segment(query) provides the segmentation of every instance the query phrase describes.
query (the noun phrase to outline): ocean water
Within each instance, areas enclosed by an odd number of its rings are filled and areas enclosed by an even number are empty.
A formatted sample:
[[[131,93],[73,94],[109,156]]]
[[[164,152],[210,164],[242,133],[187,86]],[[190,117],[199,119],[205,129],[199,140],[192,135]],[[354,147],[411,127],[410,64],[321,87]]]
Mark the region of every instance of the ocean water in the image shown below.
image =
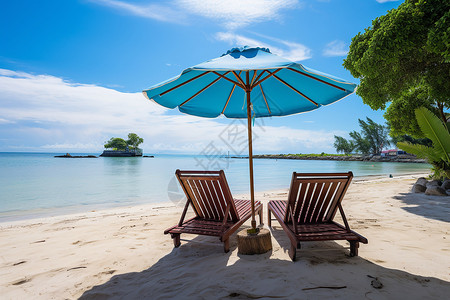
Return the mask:
[[[169,202],[179,203],[183,196],[174,175],[176,169],[193,170],[207,168],[217,170],[223,168],[233,194],[249,193],[248,160],[227,158],[183,155],[157,155],[153,158],[132,157],[66,158],[54,158],[55,153],[0,153],[0,222],[22,219],[102,209],[110,207]],[[255,191],[264,191],[289,187],[292,172],[343,172],[352,171],[355,176],[384,175],[394,175],[419,172],[429,172],[430,166],[426,164],[401,163],[349,162],[326,161],[254,159]]]

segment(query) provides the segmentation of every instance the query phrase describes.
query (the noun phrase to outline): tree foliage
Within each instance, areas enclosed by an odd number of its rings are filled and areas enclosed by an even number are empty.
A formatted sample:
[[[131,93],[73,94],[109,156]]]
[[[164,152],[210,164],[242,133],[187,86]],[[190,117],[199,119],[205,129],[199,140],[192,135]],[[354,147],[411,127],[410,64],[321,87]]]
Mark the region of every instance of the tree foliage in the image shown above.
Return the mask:
[[[419,145],[423,145],[429,147],[433,146],[432,145],[432,141],[430,139],[426,138],[418,138],[418,139],[408,135],[400,135],[402,136],[397,136],[393,138],[392,139],[392,143],[396,145],[399,142],[407,142],[414,145],[418,144]]]
[[[427,159],[429,163],[433,165],[435,169],[435,173],[439,178],[441,174],[445,174],[446,178],[450,178],[450,134],[444,123],[436,116],[426,108],[420,108],[415,110],[416,118],[419,125],[424,135],[428,137],[432,142],[432,146],[416,145],[406,142],[400,142],[397,144],[399,148],[423,158]]]
[[[390,10],[386,15],[376,18],[370,27],[365,29],[365,33],[358,33],[352,40],[347,58],[344,61],[344,67],[349,70],[354,77],[361,79],[356,93],[374,110],[383,109],[390,103],[385,115],[393,135],[410,134],[420,137],[422,134],[413,115],[414,109],[421,107],[425,107],[437,114],[444,121],[446,112],[450,107],[450,0],[406,0],[396,9]]]
[[[129,133],[128,136],[128,140],[125,142],[133,149],[137,149],[140,144],[144,142],[143,138],[140,138],[137,134],[133,133]]]
[[[353,131],[349,133],[349,134],[353,141],[352,141],[355,146],[355,148],[356,152],[361,153],[365,155],[370,154],[371,145],[370,144],[368,140],[363,137],[361,133],[354,131]]]
[[[390,139],[388,133],[388,127],[380,124],[375,123],[373,120],[367,117],[367,123],[359,118],[358,121],[362,130],[362,134],[365,140],[367,140],[370,147],[370,153],[375,154],[381,153],[382,149],[390,144]]]
[[[120,138],[116,138],[112,137],[104,146],[107,150],[108,149],[110,148],[115,150],[122,151],[126,150],[127,146],[127,142],[124,139]]]
[[[120,138],[112,138],[103,146],[107,149],[111,148],[112,149],[120,151],[124,151],[128,149],[137,149],[140,144],[143,143],[144,140],[134,133],[129,133],[128,136],[128,140],[125,141],[124,139]]]
[[[353,141],[349,141],[342,137],[338,136],[334,136],[335,139],[334,146],[335,147],[337,152],[339,153],[341,152],[345,154],[350,154],[355,148]]]
[[[348,153],[354,150],[357,152],[367,155],[368,154],[379,154],[382,150],[382,149],[390,144],[390,140],[388,136],[388,127],[386,126],[375,123],[373,120],[367,117],[366,121],[358,119],[362,131],[360,132],[353,131],[349,133],[351,140],[347,140],[344,138],[339,136],[335,136],[335,141],[334,146],[337,152],[344,152],[351,148],[352,148]]]

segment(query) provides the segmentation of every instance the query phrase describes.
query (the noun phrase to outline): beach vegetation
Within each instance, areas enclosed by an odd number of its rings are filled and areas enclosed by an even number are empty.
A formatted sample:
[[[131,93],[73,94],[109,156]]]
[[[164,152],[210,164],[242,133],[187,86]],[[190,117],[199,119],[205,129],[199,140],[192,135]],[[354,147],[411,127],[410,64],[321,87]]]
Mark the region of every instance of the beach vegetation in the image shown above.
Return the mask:
[[[415,138],[409,135],[399,135],[401,136],[396,136],[392,138],[392,144],[396,145],[399,142],[408,142],[412,144],[417,144],[424,145],[430,147],[432,146],[432,142],[430,139],[426,138]]]
[[[138,149],[138,146],[144,142],[143,138],[140,138],[137,134],[133,133],[129,133],[128,135],[128,139],[126,142],[130,149]]]
[[[428,146],[417,144],[413,144],[409,142],[400,142],[396,145],[401,149],[413,154],[421,158],[425,158],[433,166],[434,176],[436,178],[441,178],[443,177],[450,178],[450,133],[445,123],[428,109],[424,107],[415,110],[416,119],[418,124],[424,135],[432,141],[432,146]]]
[[[342,137],[338,136],[334,136],[335,139],[334,146],[336,148],[336,152],[341,153],[343,153],[347,155],[353,152],[356,146],[353,142],[352,140],[348,140]]]
[[[105,149],[111,149],[119,151],[125,151],[127,148],[127,143],[124,139],[120,138],[115,138],[113,137],[104,145]]]
[[[371,154],[375,155],[381,153],[382,149],[390,144],[391,140],[388,134],[389,130],[387,126],[380,124],[378,124],[366,116],[366,121],[358,119],[359,124],[361,128],[361,132],[353,131],[349,133],[351,139],[348,140],[339,136],[335,136],[335,141],[334,146],[337,152],[343,152],[348,154],[354,151],[366,155]]]
[[[348,54],[343,65],[354,77],[359,79],[360,83],[356,92],[362,98],[363,102],[375,110],[386,109],[384,116],[390,128],[392,137],[406,134],[418,137],[425,137],[414,115],[415,108],[425,107],[439,117],[443,123],[447,122],[450,105],[450,85],[448,80],[450,72],[450,1],[434,0],[405,0],[398,8],[390,10],[387,14],[374,19],[371,26],[353,37]]]
[[[144,140],[134,133],[130,133],[128,134],[128,138],[129,139],[125,140],[121,138],[116,138],[112,137],[109,141],[104,144],[104,148],[107,149],[112,149],[118,151],[135,150],[139,149],[138,147]]]

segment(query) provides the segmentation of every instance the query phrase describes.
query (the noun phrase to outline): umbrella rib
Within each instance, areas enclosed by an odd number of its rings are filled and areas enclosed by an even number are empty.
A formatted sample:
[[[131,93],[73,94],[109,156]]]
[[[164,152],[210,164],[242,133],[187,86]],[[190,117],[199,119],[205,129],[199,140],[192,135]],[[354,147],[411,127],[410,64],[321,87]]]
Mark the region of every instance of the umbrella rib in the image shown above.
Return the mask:
[[[261,85],[259,85],[260,89],[261,89],[262,95],[268,110],[269,114],[271,114],[271,110],[270,109],[267,101],[266,98],[265,94]]]
[[[347,92],[347,90],[346,89],[333,84],[320,79],[303,72],[300,71],[292,68],[287,68],[287,69],[295,72],[310,78],[320,82],[326,84],[343,91]]]
[[[232,89],[229,95],[225,105],[221,113],[222,114],[224,114],[225,109],[226,109],[230,99],[231,99],[233,93],[236,87],[236,84],[234,84]]]
[[[260,77],[264,74],[265,71],[266,73],[266,70],[264,70],[259,74],[261,75],[258,75],[256,79],[253,81],[252,80],[252,87],[257,86],[253,84],[253,82],[254,82],[258,81]]]
[[[250,86],[252,86],[257,72],[257,70],[254,70],[254,73],[251,81]]]
[[[212,71],[207,71],[205,72],[200,74],[180,84],[167,90],[160,94],[160,96],[162,96],[182,86],[190,82],[207,74],[211,72]]]
[[[215,71],[212,71],[212,73],[222,78],[227,80],[236,85],[242,88],[243,89],[244,89],[246,88],[239,83],[230,79],[227,77]],[[228,71],[227,73],[229,73]]]
[[[267,70],[264,70],[270,74],[268,75],[262,79],[260,81],[256,82],[254,86],[260,85],[261,83],[275,74],[281,70],[282,70],[281,68],[276,70],[273,72],[271,72]]]
[[[272,76],[274,77],[281,82],[293,90],[297,93],[299,94],[318,107],[319,107],[319,104],[314,101],[302,93],[286,82],[282,79],[275,75]],[[270,73],[269,70],[268,72]],[[274,74],[273,72],[272,74]]]
[[[238,74],[235,74],[237,73],[233,70],[234,71],[231,71],[235,76],[236,77],[243,87],[245,87],[245,84]]]
[[[192,96],[181,104],[178,106],[180,107],[182,106],[194,98],[207,89],[221,79],[221,77],[218,77],[210,83],[197,92]],[[229,73],[229,71],[225,73],[225,75]]]
[[[259,87],[261,90],[262,96],[263,94],[264,102],[266,102],[267,110],[269,111],[269,115],[273,114],[272,113],[270,110],[269,103],[267,103],[266,95],[265,95],[261,85],[259,85]]]

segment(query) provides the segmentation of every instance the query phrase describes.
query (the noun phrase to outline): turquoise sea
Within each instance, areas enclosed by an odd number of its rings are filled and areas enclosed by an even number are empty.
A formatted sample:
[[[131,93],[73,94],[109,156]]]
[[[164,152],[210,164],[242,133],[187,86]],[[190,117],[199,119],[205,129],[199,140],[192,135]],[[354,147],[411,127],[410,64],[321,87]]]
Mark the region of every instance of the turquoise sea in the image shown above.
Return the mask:
[[[167,202],[177,203],[182,197],[174,173],[176,169],[224,169],[233,195],[249,192],[248,160],[209,156],[171,155],[157,155],[153,158],[136,157],[122,158],[101,157],[97,158],[54,158],[55,153],[0,153],[0,222],[22,219],[95,210],[112,207]],[[429,172],[430,166],[426,164],[322,161],[254,159],[255,185],[256,192],[264,191],[289,187],[292,172],[342,172],[353,171],[355,176],[383,175],[394,175],[419,172]]]

